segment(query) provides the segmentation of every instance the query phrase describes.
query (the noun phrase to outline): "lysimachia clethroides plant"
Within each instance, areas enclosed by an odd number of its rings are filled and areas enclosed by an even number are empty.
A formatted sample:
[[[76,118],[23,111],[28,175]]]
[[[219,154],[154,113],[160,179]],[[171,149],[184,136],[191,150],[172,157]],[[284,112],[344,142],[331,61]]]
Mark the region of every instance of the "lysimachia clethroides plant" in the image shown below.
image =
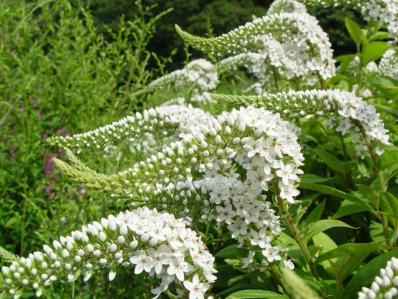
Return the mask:
[[[168,89],[178,95],[159,106],[136,112],[108,125],[77,135],[50,137],[49,143],[65,150],[68,160],[53,159],[58,168],[71,179],[89,189],[96,190],[124,204],[127,210],[95,221],[25,257],[18,258],[7,267],[3,267],[0,283],[6,294],[17,298],[25,292],[33,291],[38,297],[46,293],[46,287],[61,279],[72,282],[81,277],[86,281],[100,269],[108,270],[110,282],[114,279],[119,267],[131,268],[135,275],[143,273],[154,278],[157,284],[150,286],[154,299],[166,292],[173,292],[179,298],[199,299],[211,296],[211,287],[216,279],[215,260],[199,236],[198,223],[204,221],[226,229],[229,235],[245,253],[237,266],[244,271],[262,271],[276,276],[287,291],[304,292],[310,287],[299,289],[289,286],[283,273],[295,267],[286,245],[286,239],[293,240],[306,268],[315,278],[319,278],[314,258],[291,213],[301,202],[297,200],[304,161],[299,126],[309,118],[320,118],[340,134],[350,138],[360,156],[369,156],[377,166],[379,156],[390,143],[388,133],[375,108],[359,96],[347,91],[328,89],[328,81],[337,73],[329,39],[314,17],[307,12],[305,5],[349,5],[344,1],[310,1],[276,0],[267,14],[218,37],[204,38],[187,33],[177,26],[177,31],[186,43],[208,55],[211,61],[200,59],[192,61],[183,68],[156,79],[138,93],[148,95]],[[394,298],[397,294],[397,259],[392,259],[369,288],[364,287],[358,298]],[[89,151],[101,151],[107,160],[110,152],[116,152],[127,147],[129,166],[112,174],[101,173],[99,168],[91,167],[78,156]],[[382,20],[393,37],[397,35],[395,2],[370,0],[363,7],[352,1],[352,6],[361,8],[366,16]],[[254,79],[241,94],[220,94],[216,88],[227,78],[239,70]],[[382,59],[379,67],[391,76],[398,75],[390,62],[398,56],[391,49]],[[232,108],[219,113],[210,113],[220,103]],[[371,9],[379,4],[379,10]]]

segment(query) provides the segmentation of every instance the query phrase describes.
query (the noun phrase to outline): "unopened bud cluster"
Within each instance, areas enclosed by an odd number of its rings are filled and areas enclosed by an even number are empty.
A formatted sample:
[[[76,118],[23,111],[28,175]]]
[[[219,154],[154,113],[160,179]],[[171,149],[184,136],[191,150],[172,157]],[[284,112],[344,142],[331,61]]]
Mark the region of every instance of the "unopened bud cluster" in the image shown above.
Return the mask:
[[[168,289],[171,284],[178,290],[186,294],[199,294],[203,297],[211,283],[215,281],[214,257],[210,254],[195,232],[188,228],[184,222],[167,213],[162,213],[146,208],[142,208],[132,211],[121,212],[116,216],[109,216],[85,226],[79,231],[74,231],[70,235],[53,242],[52,246],[43,245],[43,251],[35,252],[14,262],[8,267],[2,267],[2,275],[5,291],[17,298],[25,291],[34,290],[38,298],[45,292],[45,288],[49,286],[57,280],[66,278],[69,282],[73,282],[82,275],[85,282],[100,269],[106,269],[109,273],[109,280],[114,280],[118,266],[133,267],[135,274],[146,273],[159,279],[160,285],[152,289],[155,298]]]
[[[358,299],[389,299],[398,298],[398,258],[393,257],[392,259],[388,261],[386,267],[380,270],[379,274],[374,280],[369,288],[363,287],[361,291],[358,294]]]
[[[91,131],[71,136],[57,136],[47,139],[51,145],[55,145],[64,148],[74,149],[78,152],[84,149],[93,148],[103,149],[127,140],[129,144],[136,146],[146,141],[149,137],[153,140],[162,140],[168,137],[172,137],[176,134],[192,133],[201,131],[203,126],[207,126],[207,122],[213,121],[213,118],[202,110],[193,108],[189,106],[177,105],[170,105],[151,108],[140,113],[138,112],[134,115],[126,117],[120,120]],[[192,126],[193,121],[196,125]]]

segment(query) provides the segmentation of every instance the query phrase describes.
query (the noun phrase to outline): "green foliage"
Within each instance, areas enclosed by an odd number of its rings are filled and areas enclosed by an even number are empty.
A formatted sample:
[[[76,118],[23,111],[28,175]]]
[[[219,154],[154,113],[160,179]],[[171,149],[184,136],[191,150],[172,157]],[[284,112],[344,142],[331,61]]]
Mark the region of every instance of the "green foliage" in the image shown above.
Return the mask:
[[[74,189],[55,171],[51,159],[62,154],[45,146],[45,141],[49,135],[77,132],[110,121],[123,114],[126,109],[140,110],[142,105],[130,92],[145,84],[157,68],[148,69],[148,63],[155,65],[155,56],[146,49],[159,16],[141,8],[144,12],[131,22],[120,18],[118,30],[111,33],[112,39],[106,40],[97,32],[90,14],[82,7],[74,7],[67,1],[36,1],[32,2],[7,0],[0,3],[0,204],[0,245],[13,252],[23,255],[40,248],[42,244],[70,231],[80,224],[101,216],[104,211],[112,211],[116,203],[105,202],[93,206],[93,197],[82,188]],[[71,286],[62,291],[58,289],[58,296],[68,297],[77,286]],[[104,294],[111,289],[107,284],[99,288],[95,287],[97,294]],[[8,257],[0,262],[6,262],[11,255],[3,255]],[[119,289],[118,294],[123,297],[123,290]]]

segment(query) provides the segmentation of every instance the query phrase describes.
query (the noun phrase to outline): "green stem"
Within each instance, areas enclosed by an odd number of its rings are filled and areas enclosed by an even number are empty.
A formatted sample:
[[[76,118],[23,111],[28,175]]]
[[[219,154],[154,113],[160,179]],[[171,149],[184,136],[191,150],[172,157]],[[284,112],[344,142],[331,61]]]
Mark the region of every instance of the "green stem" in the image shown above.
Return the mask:
[[[389,225],[388,226],[388,221],[387,217],[383,214],[381,214],[382,220],[381,219],[383,230],[383,234],[387,245],[392,246],[393,246],[394,243],[392,237],[391,239],[388,233]]]
[[[276,278],[280,281],[282,280],[282,274],[278,267],[276,266],[278,265],[273,264],[271,268],[272,271]]]
[[[280,199],[278,199],[278,204],[283,216],[287,219],[287,223],[291,232],[299,247],[300,247],[301,253],[311,272],[314,277],[318,280],[319,280],[319,275],[314,262],[312,259],[311,254],[304,240],[303,235],[299,230],[294,220],[290,214],[288,210],[288,208],[286,202]]]
[[[178,299],[178,297],[173,294],[168,290],[167,290],[165,294],[170,298],[173,299]]]
[[[396,228],[392,238],[392,245],[393,247],[396,243],[398,238],[398,228]]]
[[[144,94],[148,91],[147,90],[146,88],[143,88],[139,90],[129,94],[130,97],[137,96]]]
[[[279,83],[277,71],[275,67],[272,67],[272,71],[274,80],[275,87],[278,91],[280,90],[279,87]]]
[[[355,123],[359,129],[362,136],[364,140],[370,154],[373,164],[373,168],[375,172],[375,174],[378,174],[380,172],[379,165],[378,157],[377,156],[373,146],[368,137],[363,127],[359,122],[355,122]]]
[[[378,177],[381,192],[386,192],[387,190],[386,182],[383,173],[380,169],[380,164],[372,144],[371,143],[365,132],[364,128],[359,124],[357,124],[357,125],[364,140],[371,156],[373,162],[373,166],[375,173]],[[388,224],[388,220],[384,214],[382,212],[381,217],[381,221],[383,229],[383,233],[386,241],[386,244],[391,246],[394,244],[392,239],[389,236],[388,230],[389,228]]]
[[[319,72],[316,72],[318,78],[319,84],[320,82],[321,89],[326,89],[326,85],[324,80],[321,76]]]

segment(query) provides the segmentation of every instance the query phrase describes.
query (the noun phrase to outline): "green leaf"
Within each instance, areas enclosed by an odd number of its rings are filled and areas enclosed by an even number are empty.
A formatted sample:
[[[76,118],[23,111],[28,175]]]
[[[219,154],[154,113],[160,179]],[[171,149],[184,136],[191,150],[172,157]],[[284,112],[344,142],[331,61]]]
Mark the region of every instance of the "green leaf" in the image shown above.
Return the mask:
[[[304,221],[304,225],[314,223],[312,222],[318,221],[321,217],[323,213],[325,205],[325,201],[321,202],[323,203],[317,205],[310,213],[306,219]]]
[[[333,155],[322,149],[323,148],[317,147],[319,148],[314,149],[314,151],[324,162],[329,168],[337,172],[338,173],[345,175],[349,172],[350,168],[351,167],[348,167],[347,163],[341,161]]]
[[[388,215],[386,216],[393,227],[397,227],[398,225],[398,199],[392,194],[387,192],[383,192],[380,197],[380,210]]]
[[[299,187],[302,189],[310,190],[319,192],[323,194],[330,195],[339,198],[346,199],[364,208],[365,210],[370,211],[374,208],[361,198],[355,195],[356,194],[346,193],[333,187],[317,184],[313,184],[305,183],[301,182]]]
[[[392,194],[387,192],[383,192],[380,197],[380,205],[381,211],[382,211],[393,216],[394,216],[398,217],[398,199]]]
[[[285,295],[270,291],[264,290],[243,290],[231,294],[225,299],[250,299],[258,298],[269,299],[267,298],[274,299],[286,299],[290,298]]]
[[[345,20],[345,24],[349,34],[356,44],[358,48],[359,47],[362,41],[364,36],[360,27],[356,22],[346,17]]]
[[[384,31],[379,31],[375,33],[369,38],[369,42],[375,41],[377,40],[381,40],[388,39],[389,37],[389,33]]]
[[[354,271],[359,267],[372,251],[370,251],[366,248],[362,248],[362,249],[355,251],[355,253],[345,258],[340,258],[338,264],[341,264],[338,268],[337,274],[337,278],[339,281],[343,281]],[[345,262],[341,263],[339,263],[343,260]]]
[[[247,256],[248,254],[247,250],[240,248],[236,245],[235,244],[226,247],[222,249],[215,254],[216,257],[227,258],[229,259],[234,258],[242,258]]]
[[[17,260],[19,258],[14,254],[12,253],[2,247],[0,247],[0,258],[4,261],[8,263],[12,263],[12,262]]]
[[[395,117],[398,118],[398,110],[391,108],[390,107],[379,104],[374,104],[377,109],[378,107],[378,110],[382,110],[381,111],[389,113]]]
[[[307,183],[311,184],[313,183],[317,184],[322,183],[326,183],[332,181],[333,181],[337,178],[335,177],[322,177],[317,175],[311,174],[303,174],[300,178],[302,183]]]
[[[381,243],[347,243],[341,245],[337,248],[319,256],[316,261],[317,264],[327,260],[332,259],[338,257],[349,255],[352,255],[359,251],[366,251],[370,253],[383,249],[387,246],[386,245]]]
[[[294,299],[299,299],[303,298],[310,299],[320,299],[319,295],[311,288],[307,284],[300,276],[293,271],[283,267],[282,272],[282,283],[285,289],[290,296]]]
[[[329,186],[322,185],[318,184],[309,183],[301,182],[300,184],[300,188],[315,191],[317,191],[323,194],[329,195],[340,198],[346,198],[346,193],[342,191]]]
[[[364,49],[362,55],[362,59],[363,65],[367,65],[369,62],[374,61],[382,57],[389,47],[388,43],[384,42],[377,41],[375,42],[369,43]]]
[[[324,219],[316,222],[312,224],[306,234],[305,233],[304,241],[307,242],[313,237],[317,235],[319,233],[327,230],[333,228],[343,228],[341,227],[353,229],[353,227],[339,220],[329,219]]]
[[[363,212],[368,210],[368,209],[362,206],[357,205],[357,204],[352,202],[348,200],[344,200],[339,208],[333,217],[335,218],[339,218],[350,215]]]
[[[396,97],[396,95],[398,91],[398,87],[394,81],[389,78],[380,76],[379,76],[372,78],[369,82],[377,88],[381,90],[389,95],[391,95],[391,97]]]
[[[339,62],[340,62],[340,66],[342,73],[342,74],[337,74],[338,75],[334,78],[338,78],[338,76],[342,76],[338,81],[338,85],[340,86],[344,85],[343,86],[348,88],[349,83],[345,80],[343,80],[347,78],[343,76],[341,75],[347,72],[347,70],[350,64],[350,62],[357,56],[354,54],[347,54],[349,55],[344,55],[338,56],[334,59]],[[342,89],[347,90],[349,89],[344,89],[344,88]],[[340,82],[345,82],[343,83]]]
[[[335,242],[328,236],[324,233],[320,232],[320,233],[316,235],[312,238],[313,240],[314,245],[320,248],[320,252],[323,253],[327,252],[336,248],[337,248],[337,246]],[[325,269],[332,277],[336,277],[336,273],[332,263],[336,260],[332,259],[322,262],[321,264]]]
[[[374,279],[379,273],[380,269],[385,266],[388,260],[395,256],[398,256],[398,249],[394,249],[389,252],[376,257],[359,270],[353,277],[346,286],[342,294],[342,298],[349,298],[354,297],[357,293],[364,286],[369,286]]]

